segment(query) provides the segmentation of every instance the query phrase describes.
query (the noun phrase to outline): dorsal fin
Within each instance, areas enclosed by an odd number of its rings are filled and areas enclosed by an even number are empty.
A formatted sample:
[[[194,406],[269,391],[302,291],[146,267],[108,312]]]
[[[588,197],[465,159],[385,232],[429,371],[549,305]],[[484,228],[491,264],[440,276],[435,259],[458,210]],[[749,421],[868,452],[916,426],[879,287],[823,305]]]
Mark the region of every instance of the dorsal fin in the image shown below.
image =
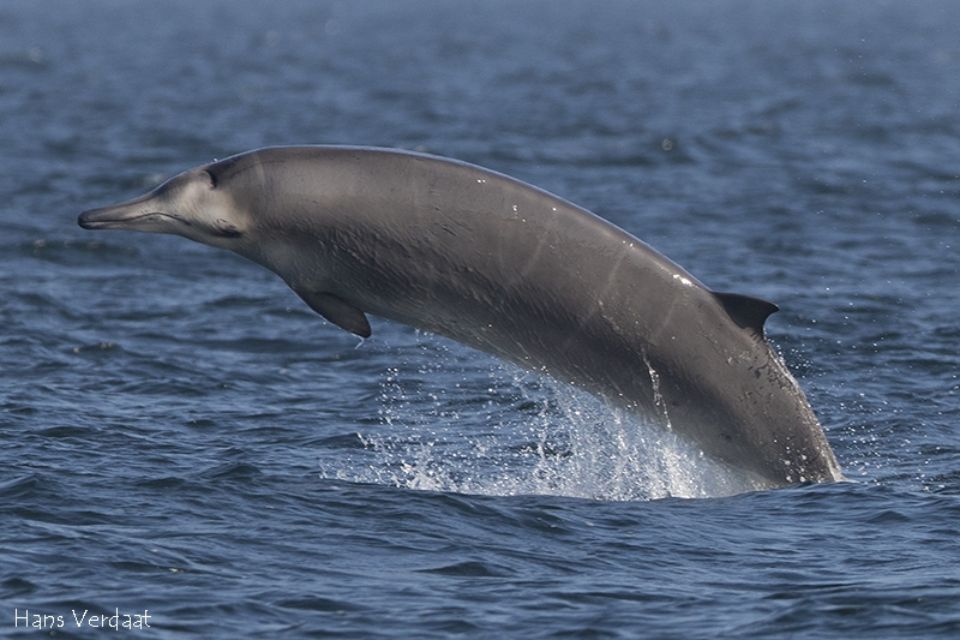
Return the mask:
[[[714,295],[734,322],[746,329],[751,330],[759,336],[763,336],[763,327],[766,320],[771,314],[779,310],[777,305],[761,299],[745,295],[732,293],[714,292]]]

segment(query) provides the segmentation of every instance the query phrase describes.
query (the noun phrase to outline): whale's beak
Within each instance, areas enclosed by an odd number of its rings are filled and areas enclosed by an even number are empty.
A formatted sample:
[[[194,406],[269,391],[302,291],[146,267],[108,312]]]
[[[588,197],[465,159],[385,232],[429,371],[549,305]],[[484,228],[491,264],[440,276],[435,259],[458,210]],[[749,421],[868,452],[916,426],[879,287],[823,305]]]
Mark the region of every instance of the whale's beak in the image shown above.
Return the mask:
[[[148,208],[143,206],[146,202],[134,200],[116,205],[87,210],[81,213],[77,220],[80,227],[87,229],[121,229],[135,227],[137,221],[151,215],[157,215],[157,212],[151,212]]]
[[[155,232],[170,231],[169,223],[173,220],[188,224],[181,216],[169,212],[157,211],[157,204],[150,195],[112,206],[87,210],[81,213],[78,218],[78,225],[85,229],[112,229]]]
[[[122,223],[126,218],[120,218],[116,215],[114,207],[105,207],[103,208],[93,209],[82,212],[78,218],[78,222],[79,226],[85,229],[90,229],[113,228],[115,224]]]

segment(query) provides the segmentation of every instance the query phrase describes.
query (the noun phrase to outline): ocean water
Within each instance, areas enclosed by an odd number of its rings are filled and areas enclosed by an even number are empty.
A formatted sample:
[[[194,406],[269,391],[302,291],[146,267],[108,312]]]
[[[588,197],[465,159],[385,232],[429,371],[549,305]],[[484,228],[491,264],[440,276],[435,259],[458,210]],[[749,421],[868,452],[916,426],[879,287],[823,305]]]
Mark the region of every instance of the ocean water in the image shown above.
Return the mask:
[[[714,638],[957,638],[960,628],[960,4],[947,0],[923,2],[426,2],[5,0],[0,12],[0,636],[196,638]],[[766,329],[818,412],[849,482],[743,493],[685,447],[571,389],[428,334],[374,318],[372,338],[362,343],[312,314],[276,276],[232,255],[170,236],[85,232],[75,225],[80,210],[125,199],[188,167],[267,144],[359,144],[419,149],[484,165],[543,187],[594,211],[655,246],[715,289],[758,295],[781,305]],[[90,615],[132,621],[148,612],[144,630],[92,629]]]

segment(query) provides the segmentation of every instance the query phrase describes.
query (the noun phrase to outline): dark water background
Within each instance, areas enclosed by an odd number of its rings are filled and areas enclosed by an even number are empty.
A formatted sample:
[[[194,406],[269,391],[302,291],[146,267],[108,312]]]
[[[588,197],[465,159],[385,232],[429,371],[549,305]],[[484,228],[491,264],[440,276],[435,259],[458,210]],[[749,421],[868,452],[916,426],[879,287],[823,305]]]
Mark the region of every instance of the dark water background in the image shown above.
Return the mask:
[[[5,0],[0,12],[0,635],[16,634],[15,611],[64,615],[71,636],[71,610],[151,612],[152,629],[132,633],[151,638],[381,637],[950,638],[960,637],[960,321],[960,2],[926,2],[160,2]],[[767,330],[807,391],[851,482],[721,497],[701,468],[649,443],[656,436],[593,401],[448,342],[384,321],[374,321],[374,338],[362,344],[313,315],[275,276],[231,255],[173,237],[83,232],[74,223],[79,210],[129,197],[185,168],[257,146],[294,143],[350,143],[425,149],[504,171],[582,204],[653,244],[715,289],[751,293],[781,304]]]

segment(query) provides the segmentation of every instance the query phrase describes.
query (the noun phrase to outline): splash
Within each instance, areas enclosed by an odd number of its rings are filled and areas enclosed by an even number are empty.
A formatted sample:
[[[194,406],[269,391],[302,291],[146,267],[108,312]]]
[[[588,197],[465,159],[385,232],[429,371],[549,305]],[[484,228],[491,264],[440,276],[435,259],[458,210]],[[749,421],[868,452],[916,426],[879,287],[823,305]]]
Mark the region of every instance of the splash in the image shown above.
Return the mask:
[[[558,495],[611,501],[656,499],[673,496],[693,498],[729,495],[759,488],[740,472],[714,462],[673,432],[629,412],[613,408],[580,389],[484,357],[476,367],[464,366],[454,372],[450,364],[427,363],[413,369],[389,368],[381,385],[380,404],[381,428],[359,435],[363,448],[362,460],[353,460],[334,474],[338,479],[385,484],[412,489],[487,495]]]

